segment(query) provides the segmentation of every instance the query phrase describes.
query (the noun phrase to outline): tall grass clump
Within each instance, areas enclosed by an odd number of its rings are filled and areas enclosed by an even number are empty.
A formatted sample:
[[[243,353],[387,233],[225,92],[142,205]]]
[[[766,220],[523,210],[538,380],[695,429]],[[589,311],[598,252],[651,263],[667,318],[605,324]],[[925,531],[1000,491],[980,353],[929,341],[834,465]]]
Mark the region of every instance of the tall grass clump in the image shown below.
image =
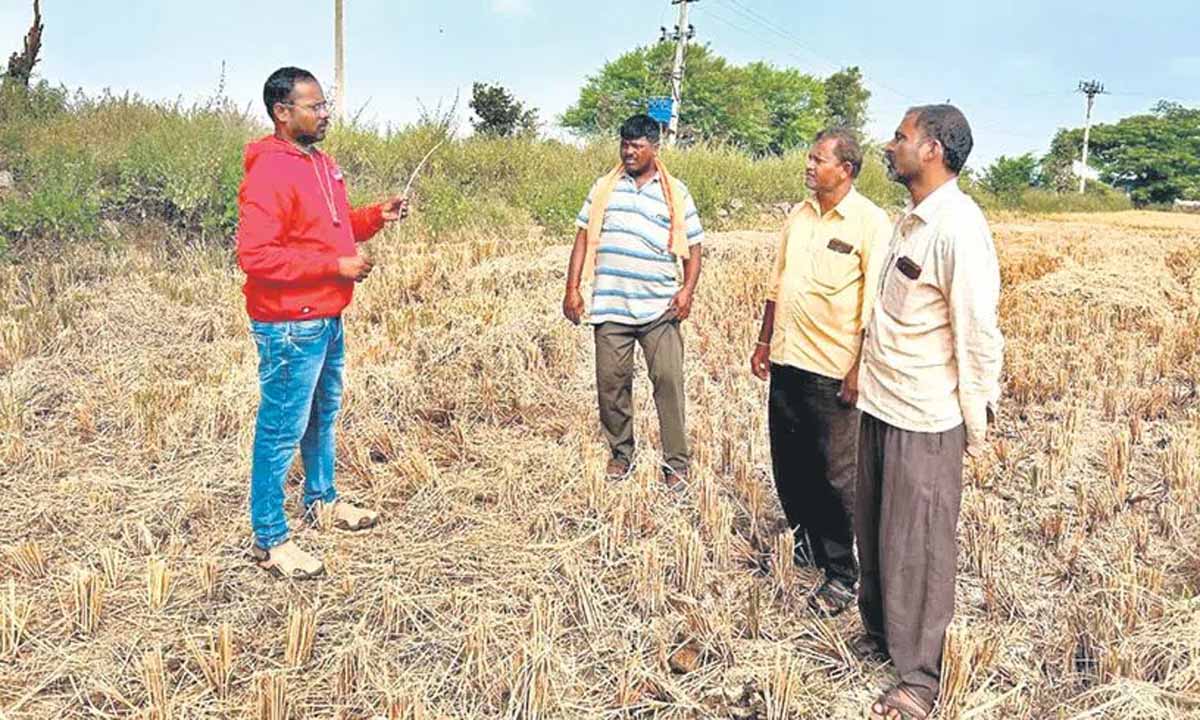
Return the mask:
[[[56,112],[46,110],[51,101],[28,102],[25,109],[9,110],[0,117],[0,167],[12,172],[17,187],[0,198],[0,235],[17,243],[38,238],[67,242],[95,239],[101,232],[103,220],[137,221],[152,217],[200,237],[226,237],[236,225],[236,193],[241,174],[241,149],[256,127],[220,100],[186,107],[179,103],[154,103],[132,95],[116,96],[106,94],[94,99],[78,95]]]

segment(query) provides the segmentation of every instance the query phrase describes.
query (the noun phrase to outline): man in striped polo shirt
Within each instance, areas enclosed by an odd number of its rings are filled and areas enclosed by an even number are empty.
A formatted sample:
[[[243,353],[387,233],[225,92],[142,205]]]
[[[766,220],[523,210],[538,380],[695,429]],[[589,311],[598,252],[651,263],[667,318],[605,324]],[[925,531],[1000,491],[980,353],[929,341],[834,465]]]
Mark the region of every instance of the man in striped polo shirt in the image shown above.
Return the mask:
[[[635,115],[621,126],[620,167],[595,183],[577,218],[578,230],[570,260],[563,310],[566,317],[577,325],[585,316],[585,302],[579,287],[587,266],[595,264],[592,303],[585,320],[594,327],[598,405],[601,423],[612,454],[605,471],[611,480],[626,478],[633,468],[635,446],[633,430],[632,387],[635,343],[642,347],[652,384],[662,439],[664,481],[672,488],[682,488],[686,482],[690,455],[686,434],[682,336],[679,324],[689,316],[700,272],[703,231],[695,204],[685,185],[668,174],[658,157],[660,131],[658,123],[647,115]],[[682,284],[679,278],[678,261],[684,266]]]

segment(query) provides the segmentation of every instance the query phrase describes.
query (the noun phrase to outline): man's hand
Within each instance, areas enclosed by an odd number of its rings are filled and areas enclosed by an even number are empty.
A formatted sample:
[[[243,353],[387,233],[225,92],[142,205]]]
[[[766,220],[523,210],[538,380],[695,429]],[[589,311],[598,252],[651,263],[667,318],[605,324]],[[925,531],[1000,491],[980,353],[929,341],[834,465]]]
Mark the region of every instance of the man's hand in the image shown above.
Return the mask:
[[[670,302],[668,312],[673,312],[675,319],[682,321],[687,319],[690,314],[693,298],[693,291],[685,286],[673,296]]]
[[[566,318],[574,324],[579,325],[585,311],[584,298],[577,287],[573,287],[566,290],[563,302],[563,313]]]
[[[759,379],[764,381],[768,380],[770,372],[770,345],[759,343],[757,344],[750,360],[751,371],[753,375]]]
[[[985,454],[990,443],[991,426],[996,423],[996,419],[995,412],[992,405],[988,404],[985,410],[985,423],[981,431],[967,432],[967,440],[965,454],[972,459],[977,459]]]
[[[383,219],[388,222],[406,219],[409,212],[409,203],[407,198],[401,197],[397,197],[384,201],[381,205]]]
[[[364,281],[373,268],[373,264],[369,261],[360,253],[353,256],[338,257],[338,276],[343,279],[358,282]]]
[[[858,380],[859,366],[856,364],[844,378],[839,393],[838,398],[841,403],[846,406],[852,408],[857,405],[858,393]]]

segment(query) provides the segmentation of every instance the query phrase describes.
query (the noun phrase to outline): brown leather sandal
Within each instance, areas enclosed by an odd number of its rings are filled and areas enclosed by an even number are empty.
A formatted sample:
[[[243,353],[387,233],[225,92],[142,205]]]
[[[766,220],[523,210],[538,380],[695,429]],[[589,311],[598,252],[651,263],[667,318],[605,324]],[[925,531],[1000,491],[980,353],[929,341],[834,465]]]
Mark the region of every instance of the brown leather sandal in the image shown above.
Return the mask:
[[[607,462],[605,473],[606,479],[613,482],[622,481],[629,477],[633,469],[633,464],[629,462],[616,458],[612,458]]]
[[[876,700],[871,709],[871,720],[925,720],[930,717],[934,709],[934,703],[921,697],[911,685],[900,683],[888,690]]]
[[[689,487],[689,475],[687,471],[676,470],[668,466],[663,466],[663,477],[664,483],[667,489],[674,493],[681,494],[686,492]]]

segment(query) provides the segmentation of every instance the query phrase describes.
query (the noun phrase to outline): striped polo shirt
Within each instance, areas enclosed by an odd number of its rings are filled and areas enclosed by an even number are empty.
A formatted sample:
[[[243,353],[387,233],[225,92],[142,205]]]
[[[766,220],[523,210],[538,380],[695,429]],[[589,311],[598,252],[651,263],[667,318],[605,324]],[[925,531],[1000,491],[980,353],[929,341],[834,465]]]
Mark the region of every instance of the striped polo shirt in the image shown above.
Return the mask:
[[[661,181],[657,174],[639,189],[634,179],[627,172],[615,186],[605,213],[596,254],[592,301],[588,322],[595,325],[608,322],[636,325],[652,322],[665,313],[673,296],[680,288],[677,259],[669,250],[670,220],[669,208],[662,191]],[[703,242],[703,229],[692,196],[683,183],[677,181],[685,201],[688,245]],[[576,227],[586,230],[599,179],[593,186],[577,218]]]

